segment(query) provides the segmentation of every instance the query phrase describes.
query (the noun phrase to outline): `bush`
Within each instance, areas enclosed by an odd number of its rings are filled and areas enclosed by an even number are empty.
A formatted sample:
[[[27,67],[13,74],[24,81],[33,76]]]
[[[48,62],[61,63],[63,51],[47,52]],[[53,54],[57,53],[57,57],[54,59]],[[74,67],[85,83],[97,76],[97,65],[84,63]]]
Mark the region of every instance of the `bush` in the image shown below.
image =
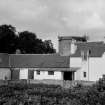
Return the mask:
[[[0,86],[0,105],[104,105],[105,101],[105,80],[101,79],[94,85],[90,87],[91,86],[85,87],[87,86],[78,85],[73,88],[65,89],[57,85],[58,86],[53,85],[37,84],[14,84],[6,86]]]

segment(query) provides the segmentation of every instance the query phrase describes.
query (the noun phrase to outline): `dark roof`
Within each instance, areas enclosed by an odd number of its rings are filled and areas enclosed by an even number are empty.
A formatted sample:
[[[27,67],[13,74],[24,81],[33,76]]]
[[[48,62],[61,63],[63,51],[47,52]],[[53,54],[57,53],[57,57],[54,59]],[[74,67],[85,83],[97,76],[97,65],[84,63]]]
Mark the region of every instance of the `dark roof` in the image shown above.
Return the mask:
[[[39,68],[36,70],[45,71],[76,71],[81,68],[77,67],[70,67],[68,68]],[[29,70],[31,70],[30,68]]]
[[[89,52],[89,56],[92,57],[101,57],[105,51],[105,46],[104,42],[85,42],[81,43],[76,43],[77,47],[77,49],[75,53],[76,54],[72,54],[71,57],[80,57],[81,55],[81,51],[85,51],[84,52],[86,55],[88,50]]]
[[[61,56],[57,54],[11,54],[10,57],[10,63],[11,67],[18,67],[16,68],[21,67],[25,67],[32,68],[30,67],[41,68],[65,68],[69,67],[69,57],[65,56]]]
[[[4,68],[9,67],[9,55],[5,53],[0,53],[0,68],[3,68],[6,67]]]
[[[86,42],[87,41],[85,37],[79,36],[60,36],[58,37],[59,41],[62,40],[72,40],[73,39],[80,42]]]

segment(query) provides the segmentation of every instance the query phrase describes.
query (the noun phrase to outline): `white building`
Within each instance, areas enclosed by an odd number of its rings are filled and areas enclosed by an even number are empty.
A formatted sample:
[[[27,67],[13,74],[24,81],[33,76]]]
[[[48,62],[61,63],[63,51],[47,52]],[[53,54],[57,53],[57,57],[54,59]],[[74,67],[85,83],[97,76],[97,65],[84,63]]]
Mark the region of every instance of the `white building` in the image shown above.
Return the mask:
[[[78,80],[93,81],[99,80],[99,78],[103,78],[102,77],[105,73],[105,46],[104,42],[92,42],[82,41],[82,38],[76,37],[59,37],[59,51],[60,55],[65,56],[70,56],[70,68],[78,68],[74,74],[74,80]]]
[[[12,79],[14,80],[23,79],[40,80],[63,80],[67,78],[68,72],[71,72],[69,73],[73,72],[71,71],[69,66],[70,62],[68,61],[70,61],[68,56],[61,56],[58,54],[11,54],[10,57],[11,73]],[[70,77],[72,81],[72,79],[74,77]]]
[[[105,46],[104,42],[88,42],[82,37],[59,37],[59,53],[57,54],[0,54],[0,79],[4,80],[5,79],[10,79],[17,80],[22,79],[41,80],[69,80],[71,81],[76,80],[91,81],[95,81],[102,77],[104,74],[105,76]]]

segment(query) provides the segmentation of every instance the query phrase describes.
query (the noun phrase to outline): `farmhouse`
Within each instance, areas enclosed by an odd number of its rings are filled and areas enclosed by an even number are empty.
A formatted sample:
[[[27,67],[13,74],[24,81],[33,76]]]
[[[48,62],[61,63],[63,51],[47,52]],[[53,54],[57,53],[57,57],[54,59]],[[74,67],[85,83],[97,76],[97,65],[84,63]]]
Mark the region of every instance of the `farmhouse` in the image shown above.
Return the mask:
[[[105,43],[103,42],[91,42],[87,41],[84,37],[72,37],[67,36],[63,37],[58,37],[59,41],[59,53],[53,54],[0,54],[0,79],[3,80],[7,79],[8,80],[12,79],[13,80],[19,80],[23,79],[30,80],[68,80],[73,81],[77,80],[90,81],[95,81],[102,77],[105,73]]]
[[[69,56],[70,58],[70,68],[78,68],[78,69],[75,73],[75,80],[80,80],[91,81],[95,81],[102,77],[103,74],[105,74],[105,52],[104,54],[105,50],[105,43],[103,42],[88,42],[82,38],[76,37],[59,37],[59,54],[62,56]]]

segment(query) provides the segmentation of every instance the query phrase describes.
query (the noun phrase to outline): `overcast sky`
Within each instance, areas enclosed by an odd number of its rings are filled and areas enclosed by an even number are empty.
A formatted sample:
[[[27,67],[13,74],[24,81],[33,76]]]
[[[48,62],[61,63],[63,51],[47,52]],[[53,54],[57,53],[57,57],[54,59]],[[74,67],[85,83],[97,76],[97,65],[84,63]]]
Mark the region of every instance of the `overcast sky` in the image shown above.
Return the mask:
[[[92,38],[90,39],[98,39],[101,37],[105,36],[105,0],[0,0],[0,25],[3,24],[10,24],[16,27],[17,30],[20,31],[26,30],[34,32],[38,35],[37,36],[43,39],[51,39],[54,43],[54,45],[57,49],[57,38],[59,34],[59,36],[76,35],[82,35],[86,33]]]

